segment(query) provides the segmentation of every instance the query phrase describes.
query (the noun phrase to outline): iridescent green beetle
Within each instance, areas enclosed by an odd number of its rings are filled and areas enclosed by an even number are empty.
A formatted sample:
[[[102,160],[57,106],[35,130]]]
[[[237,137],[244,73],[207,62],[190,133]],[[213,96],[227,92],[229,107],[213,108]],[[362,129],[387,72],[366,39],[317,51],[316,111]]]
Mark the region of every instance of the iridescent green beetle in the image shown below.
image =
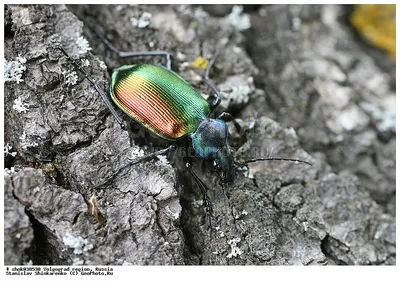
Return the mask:
[[[219,104],[219,97],[212,105],[194,90],[192,86],[177,74],[169,69],[162,66],[143,64],[145,65],[125,66],[121,67],[113,72],[110,91],[112,99],[124,112],[164,140],[175,141],[186,136],[190,138],[197,156],[206,159],[216,159],[216,165],[222,170],[224,180],[233,181],[233,159],[229,153],[228,134],[228,127],[222,119],[225,114],[216,119],[208,118],[212,108]]]
[[[218,90],[209,78],[210,69],[218,55],[218,51],[210,61],[205,71],[204,80],[213,90],[213,95],[207,100],[200,96],[196,91],[187,81],[171,70],[171,57],[169,53],[163,51],[147,52],[122,52],[115,48],[96,28],[95,30],[97,34],[107,46],[111,50],[116,53],[122,58],[141,56],[165,56],[166,60],[165,66],[159,66],[147,64],[127,66],[123,66],[115,70],[113,74],[110,89],[110,95],[115,104],[130,117],[160,137],[171,142],[185,138],[189,138],[197,157],[214,160],[214,166],[220,174],[223,183],[232,182],[235,177],[236,166],[243,166],[250,162],[270,160],[281,160],[305,163],[311,165],[309,162],[288,158],[276,158],[272,157],[255,159],[239,162],[234,159],[230,149],[228,140],[229,134],[228,128],[225,122],[233,121],[237,130],[241,131],[240,126],[230,114],[224,112],[215,119],[209,117],[211,112],[220,104],[220,96]],[[92,84],[105,102],[108,108],[120,125],[125,128],[123,120],[117,114],[105,94],[80,65],[68,55],[64,48],[59,49],[70,59]],[[126,167],[171,151],[175,149],[176,145],[172,145],[167,148],[139,158],[120,168],[107,181],[111,180],[122,170]],[[192,169],[192,164],[190,160],[185,164],[202,191],[205,204],[209,206],[206,186],[197,176]]]

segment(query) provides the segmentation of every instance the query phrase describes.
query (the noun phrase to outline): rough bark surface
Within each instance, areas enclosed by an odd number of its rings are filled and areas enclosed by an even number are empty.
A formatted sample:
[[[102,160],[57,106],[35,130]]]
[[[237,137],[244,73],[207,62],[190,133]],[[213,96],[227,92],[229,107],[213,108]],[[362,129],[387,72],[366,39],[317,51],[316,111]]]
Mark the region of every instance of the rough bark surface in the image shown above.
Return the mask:
[[[395,177],[394,64],[357,37],[344,20],[346,11],[340,6],[255,6],[244,9],[251,20],[250,30],[244,14],[234,15],[229,6],[153,6],[141,5],[123,6],[6,5],[5,10],[5,59],[9,62],[26,57],[20,81],[5,81],[5,142],[11,145],[16,157],[5,152],[5,264],[25,264],[148,265],[204,264],[225,265],[395,264]],[[204,95],[211,92],[201,81],[203,70],[190,67],[197,57],[211,58],[219,45],[225,44],[212,72],[212,78],[222,92],[223,101],[216,112],[230,111],[249,132],[243,137],[230,124],[231,143],[240,158],[268,156],[294,157],[312,162],[313,167],[289,162],[260,162],[252,164],[249,170],[238,172],[235,182],[220,188],[218,175],[212,171],[212,162],[196,161],[194,169],[208,187],[213,207],[212,226],[210,230],[199,189],[186,170],[181,158],[171,156],[168,163],[158,159],[130,167],[122,172],[107,186],[94,192],[91,188],[103,181],[132,157],[147,153],[150,147],[166,145],[142,131],[138,125],[128,120],[129,131],[122,130],[108,111],[102,100],[87,80],[78,71],[75,82],[74,68],[56,47],[61,44],[73,58],[79,59],[94,79],[107,93],[111,70],[121,65],[141,62],[162,63],[162,58],[120,59],[101,42],[90,28],[90,17],[95,18],[103,34],[119,49],[125,51],[167,50],[174,56],[173,68]],[[101,217],[90,215],[94,194]],[[147,21],[146,12],[152,15]]]

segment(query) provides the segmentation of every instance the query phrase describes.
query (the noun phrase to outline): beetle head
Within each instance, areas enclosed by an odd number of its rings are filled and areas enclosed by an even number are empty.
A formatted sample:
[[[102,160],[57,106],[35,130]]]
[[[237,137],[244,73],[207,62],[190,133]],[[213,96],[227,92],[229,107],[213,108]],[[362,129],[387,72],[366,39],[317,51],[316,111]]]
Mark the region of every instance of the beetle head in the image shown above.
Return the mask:
[[[206,119],[201,121],[196,131],[191,136],[193,148],[198,156],[205,159],[211,159],[215,160],[215,165],[218,170],[222,172],[222,177],[224,182],[229,182],[233,181],[234,175],[234,162],[229,148],[228,139],[229,134],[227,125],[224,121],[217,119]]]

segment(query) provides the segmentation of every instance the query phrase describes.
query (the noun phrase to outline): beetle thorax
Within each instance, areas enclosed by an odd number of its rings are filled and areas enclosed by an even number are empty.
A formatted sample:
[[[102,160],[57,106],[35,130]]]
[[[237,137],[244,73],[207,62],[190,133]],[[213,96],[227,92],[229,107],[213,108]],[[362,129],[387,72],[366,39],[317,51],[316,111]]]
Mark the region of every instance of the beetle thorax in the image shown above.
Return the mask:
[[[203,158],[215,158],[215,154],[222,148],[227,144],[228,138],[228,128],[225,122],[221,120],[217,119],[206,119],[201,121],[197,129],[191,136],[193,147],[197,155]]]

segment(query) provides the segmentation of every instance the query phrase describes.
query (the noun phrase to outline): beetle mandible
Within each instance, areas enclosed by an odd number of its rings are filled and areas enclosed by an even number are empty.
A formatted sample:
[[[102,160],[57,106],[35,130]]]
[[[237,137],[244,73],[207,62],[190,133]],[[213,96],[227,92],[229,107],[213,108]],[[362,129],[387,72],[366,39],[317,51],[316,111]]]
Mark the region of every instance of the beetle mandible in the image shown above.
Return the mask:
[[[113,71],[110,87],[110,95],[115,104],[131,118],[161,138],[168,141],[173,142],[186,138],[190,140],[197,157],[214,160],[215,169],[220,172],[221,182],[226,183],[234,181],[236,168],[252,162],[273,160],[290,161],[312,165],[307,161],[290,158],[272,157],[254,159],[243,161],[234,160],[229,144],[229,132],[226,122],[232,121],[239,132],[241,128],[238,122],[229,113],[223,112],[215,119],[210,117],[211,112],[221,103],[220,95],[217,88],[209,77],[210,70],[221,50],[217,51],[211,59],[205,71],[203,81],[209,85],[213,92],[206,101],[189,83],[171,69],[171,54],[165,51],[133,52],[122,52],[112,45],[101,33],[95,23],[94,31],[107,47],[121,58],[125,58],[141,56],[165,56],[165,66],[146,64],[122,66]],[[58,47],[62,52],[88,80],[100,95],[111,113],[122,128],[126,129],[125,123],[115,110],[104,92],[80,65],[72,58],[68,54],[63,47]],[[174,144],[166,148],[138,158],[119,168],[104,183],[97,185],[94,189],[104,185],[110,181],[119,173],[127,167],[172,151],[177,148]],[[192,158],[187,158],[186,167],[202,191],[205,207],[211,207],[207,195],[207,187],[192,170]]]

